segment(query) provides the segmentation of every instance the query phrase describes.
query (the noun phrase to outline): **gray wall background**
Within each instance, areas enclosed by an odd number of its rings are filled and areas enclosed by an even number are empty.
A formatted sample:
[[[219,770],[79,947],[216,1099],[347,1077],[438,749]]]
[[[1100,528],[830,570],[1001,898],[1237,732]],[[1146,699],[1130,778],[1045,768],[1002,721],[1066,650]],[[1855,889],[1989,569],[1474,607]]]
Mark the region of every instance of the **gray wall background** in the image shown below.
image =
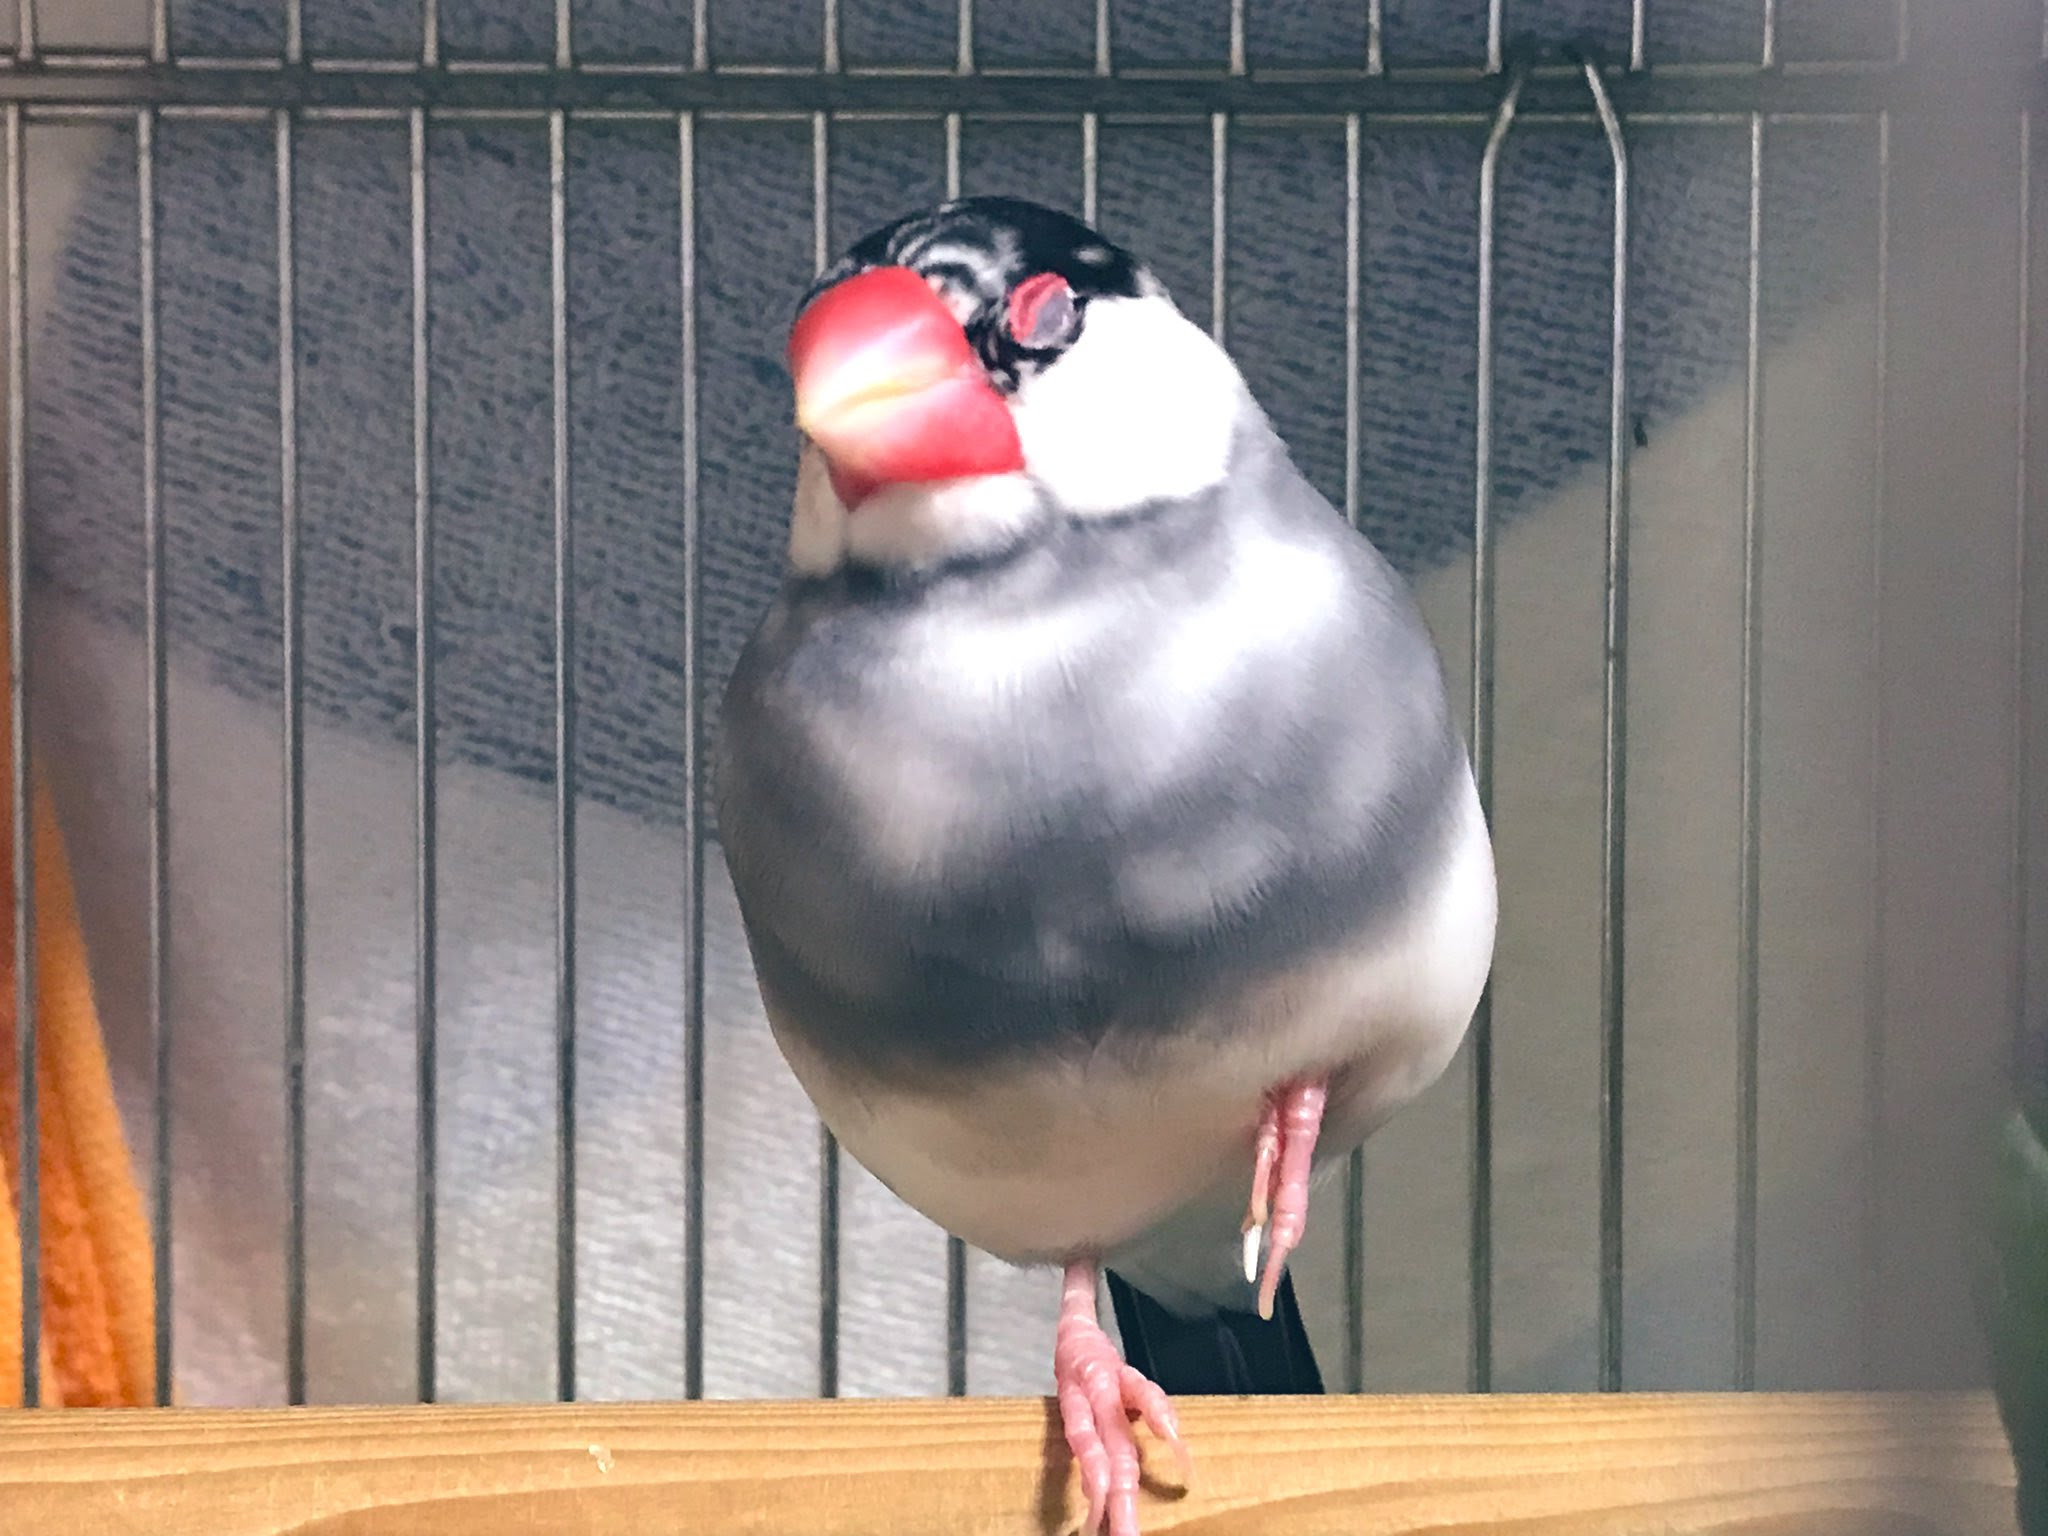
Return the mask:
[[[1959,1221],[1984,1116],[1999,1100],[2021,976],[2014,840],[2039,623],[2020,624],[2020,125],[1958,106],[1892,124],[1885,388],[1880,393],[1875,122],[1774,124],[1767,135],[1758,1375],[1763,1385],[1956,1384],[1980,1377]],[[546,1397],[553,1389],[551,716],[545,131],[530,125],[437,125],[431,142],[434,438],[442,741],[440,1378],[449,1397]],[[170,620],[178,1377],[196,1402],[276,1401],[284,1390],[274,173],[267,125],[166,122],[158,133]],[[1725,1386],[1734,1353],[1746,127],[1634,124],[1626,1377],[1630,1387]],[[412,1252],[411,420],[403,129],[316,123],[300,131],[297,224],[305,558],[311,1376],[321,1400],[402,1399],[411,1393]],[[666,1397],[682,1390],[684,994],[679,211],[673,127],[571,128],[569,233],[583,793],[579,1338],[582,1394]],[[1502,164],[1496,841],[1504,886],[1496,980],[1497,1382],[1508,1389],[1587,1388],[1595,1381],[1598,1167],[1598,875],[1608,166],[1586,127],[1528,126]],[[58,788],[138,1156],[149,1143],[138,326],[133,135],[57,127],[29,131],[33,660],[40,760]],[[1361,514],[1417,586],[1449,661],[1465,675],[1471,502],[1477,176],[1482,133],[1367,124],[1362,179]],[[697,135],[706,646],[714,686],[774,584],[794,452],[780,330],[811,268],[810,136],[805,124],[706,123]],[[716,1395],[806,1395],[816,1386],[816,1129],[765,1032],[722,869],[707,896],[706,1388]],[[1342,126],[1240,127],[1232,138],[1227,272],[1231,348],[1305,466],[1334,498],[1344,483]],[[1365,1380],[1373,1390],[1464,1384],[1469,1062],[1367,1150]],[[943,1237],[848,1168],[841,1386],[862,1394],[944,1389]],[[1100,221],[1207,321],[1210,251],[1208,125],[1105,124]],[[938,123],[835,126],[830,182],[835,242],[937,194],[944,149]],[[1044,1391],[1056,1286],[976,1257],[969,1287],[974,1392]],[[1068,123],[968,121],[961,156],[966,189],[1079,206],[1080,134]],[[1258,2],[1248,8],[1253,67],[1363,56],[1362,4]],[[1118,3],[1118,64],[1218,66],[1228,42],[1223,4]],[[951,61],[954,17],[932,0],[843,0],[847,62]],[[1092,5],[980,1],[983,64],[1085,62]],[[1652,60],[1743,60],[1760,35],[1753,4],[1649,6]],[[712,5],[719,63],[814,57],[819,8],[811,4]],[[588,56],[689,56],[688,7],[586,0],[578,47]],[[1484,6],[1387,1],[1389,64],[1472,61],[1483,44]],[[1945,4],[1916,22],[1914,47],[2004,57],[2039,45],[2039,18],[2010,3]],[[409,51],[415,10],[386,0],[305,0],[308,47],[320,52]],[[1879,57],[1890,51],[1889,4],[1786,8],[1788,58]],[[1300,1264],[1328,1370],[1342,1356],[1341,1187],[1320,1195]],[[449,52],[544,56],[550,8],[444,2]],[[186,52],[278,46],[271,8],[192,0],[174,12]],[[44,0],[45,39],[134,46],[146,35],[133,0]],[[1622,3],[1511,4],[1509,26],[1625,40]]]

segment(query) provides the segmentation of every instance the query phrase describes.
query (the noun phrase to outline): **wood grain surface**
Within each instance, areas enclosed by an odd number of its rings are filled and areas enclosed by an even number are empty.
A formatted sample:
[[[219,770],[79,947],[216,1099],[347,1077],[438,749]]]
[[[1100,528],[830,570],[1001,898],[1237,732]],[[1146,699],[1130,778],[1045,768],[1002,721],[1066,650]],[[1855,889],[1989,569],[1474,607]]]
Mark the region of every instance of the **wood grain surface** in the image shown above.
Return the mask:
[[[64,1536],[278,1536],[649,1536],[674,1532],[783,1532],[814,1536],[1042,1536],[1074,1524],[1068,1460],[1043,1400],[708,1403],[684,1405],[0,1413],[0,1532]],[[1197,1463],[1191,1490],[1160,1486],[1140,1504],[1147,1533],[1449,1533],[1739,1533],[1743,1536],[2014,1535],[2014,1464],[1988,1396],[1757,1395],[1186,1399],[1180,1411]],[[1169,1476],[1170,1458],[1147,1457]]]

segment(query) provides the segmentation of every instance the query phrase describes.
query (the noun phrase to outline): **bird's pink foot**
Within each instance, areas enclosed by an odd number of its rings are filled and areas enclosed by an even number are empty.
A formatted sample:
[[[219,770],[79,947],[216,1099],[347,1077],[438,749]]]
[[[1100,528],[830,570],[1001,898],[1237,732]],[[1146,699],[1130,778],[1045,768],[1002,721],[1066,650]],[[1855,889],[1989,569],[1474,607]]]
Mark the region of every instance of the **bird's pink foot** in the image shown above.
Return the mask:
[[[1069,1265],[1065,1272],[1062,1305],[1056,1336],[1055,1365],[1057,1399],[1066,1441],[1075,1459],[1089,1510],[1082,1536],[1097,1536],[1107,1515],[1109,1536],[1140,1536],[1135,1505],[1142,1469],[1129,1415],[1135,1412],[1155,1435],[1174,1451],[1184,1478],[1191,1466],[1170,1401],[1158,1386],[1122,1360],[1097,1320],[1096,1265],[1084,1262]]]
[[[1283,1267],[1305,1231],[1313,1153],[1327,1100],[1327,1083],[1318,1081],[1293,1083],[1268,1095],[1255,1137],[1255,1165],[1250,1203],[1244,1226],[1246,1279],[1259,1278],[1259,1312],[1270,1319]],[[1262,1278],[1257,1265],[1262,1229],[1265,1235],[1266,1259]]]

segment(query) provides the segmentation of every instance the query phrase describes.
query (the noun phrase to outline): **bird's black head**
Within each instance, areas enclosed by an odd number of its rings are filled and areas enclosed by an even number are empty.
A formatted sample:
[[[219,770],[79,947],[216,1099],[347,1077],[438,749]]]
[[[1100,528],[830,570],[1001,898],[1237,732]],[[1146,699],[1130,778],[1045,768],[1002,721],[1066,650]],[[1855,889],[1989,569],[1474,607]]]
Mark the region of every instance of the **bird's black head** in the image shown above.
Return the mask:
[[[1016,197],[985,196],[958,199],[898,219],[862,237],[809,288],[803,302],[861,272],[883,267],[905,267],[921,275],[946,300],[996,387],[1008,393],[1078,341],[1091,300],[1164,292],[1160,285],[1130,254],[1072,216]]]

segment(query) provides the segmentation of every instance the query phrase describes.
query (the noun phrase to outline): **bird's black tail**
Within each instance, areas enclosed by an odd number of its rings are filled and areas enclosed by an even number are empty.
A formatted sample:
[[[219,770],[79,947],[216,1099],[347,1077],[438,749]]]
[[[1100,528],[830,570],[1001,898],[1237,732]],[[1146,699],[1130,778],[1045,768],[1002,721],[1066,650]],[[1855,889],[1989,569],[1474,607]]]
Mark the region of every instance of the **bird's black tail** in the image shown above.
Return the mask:
[[[1270,1322],[1253,1312],[1223,1311],[1192,1320],[1174,1315],[1113,1272],[1105,1273],[1127,1360],[1171,1395],[1321,1395],[1325,1390],[1303,1325],[1290,1274],[1282,1273]]]

